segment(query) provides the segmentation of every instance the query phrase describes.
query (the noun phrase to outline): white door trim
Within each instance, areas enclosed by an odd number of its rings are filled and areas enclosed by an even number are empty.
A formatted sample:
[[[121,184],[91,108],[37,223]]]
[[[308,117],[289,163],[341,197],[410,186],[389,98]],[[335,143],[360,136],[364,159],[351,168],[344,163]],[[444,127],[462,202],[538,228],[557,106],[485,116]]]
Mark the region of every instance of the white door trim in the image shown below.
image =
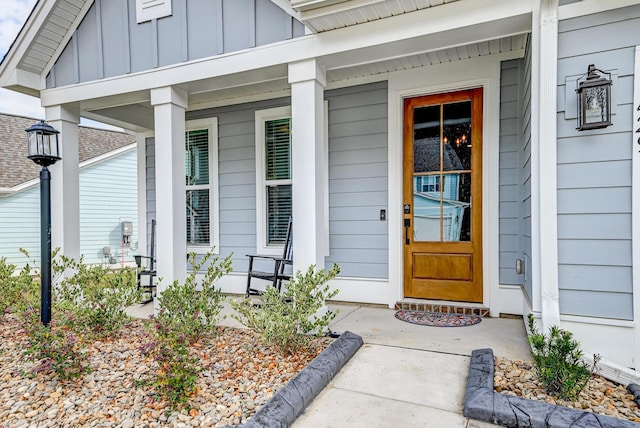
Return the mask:
[[[403,120],[403,98],[412,96],[432,94],[478,87],[483,87],[483,273],[483,304],[490,308],[490,316],[499,316],[499,239],[498,228],[499,224],[498,211],[499,207],[498,192],[491,189],[498,189],[500,81],[500,61],[512,58],[498,55],[490,57],[477,58],[452,64],[441,64],[429,67],[428,74],[424,68],[401,71],[389,75],[388,104],[388,157],[389,169],[388,188],[389,254],[389,275],[390,283],[395,284],[396,301],[403,298],[404,265],[403,261],[402,230],[401,220],[402,216]]]
[[[634,350],[633,368],[640,371],[640,289],[635,285],[640,284],[640,184],[640,142],[640,133],[638,128],[638,124],[640,120],[640,112],[638,109],[640,106],[640,45],[635,47],[633,115],[632,132],[632,140],[631,144],[632,148],[632,271],[633,297],[634,321]]]

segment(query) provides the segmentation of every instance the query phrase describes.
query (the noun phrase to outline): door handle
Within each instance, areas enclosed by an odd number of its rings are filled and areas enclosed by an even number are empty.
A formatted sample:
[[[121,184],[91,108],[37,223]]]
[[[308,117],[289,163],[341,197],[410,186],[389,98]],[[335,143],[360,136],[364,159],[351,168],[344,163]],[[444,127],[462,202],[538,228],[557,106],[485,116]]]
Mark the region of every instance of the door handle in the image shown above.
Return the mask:
[[[411,225],[411,219],[407,218],[404,219],[405,235],[405,244],[408,245],[410,244],[409,235],[409,228]]]

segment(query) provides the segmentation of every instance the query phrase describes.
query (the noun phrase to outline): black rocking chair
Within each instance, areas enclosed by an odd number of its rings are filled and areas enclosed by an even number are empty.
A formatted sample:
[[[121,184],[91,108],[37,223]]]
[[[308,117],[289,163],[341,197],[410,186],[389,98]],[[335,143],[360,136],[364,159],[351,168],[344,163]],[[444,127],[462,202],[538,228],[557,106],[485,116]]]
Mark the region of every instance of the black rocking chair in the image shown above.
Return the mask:
[[[134,257],[137,267],[137,274],[136,278],[137,282],[137,286],[139,290],[143,290],[143,293],[149,293],[149,298],[141,303],[145,304],[150,302],[154,299],[156,290],[156,284],[154,284],[154,279],[156,278],[155,259],[155,235],[156,221],[154,218],[151,222],[151,233],[150,256],[136,255]]]
[[[259,279],[270,282],[272,286],[281,292],[282,281],[287,281],[291,279],[293,275],[290,271],[291,268],[287,269],[287,266],[292,266],[292,243],[293,239],[292,232],[292,219],[290,218],[288,224],[285,243],[282,256],[266,255],[246,255],[249,257],[248,274],[246,292],[246,297],[253,295],[262,295],[263,291],[251,287],[251,283],[253,278]],[[273,270],[254,270],[254,259],[265,260],[265,263],[272,263]]]

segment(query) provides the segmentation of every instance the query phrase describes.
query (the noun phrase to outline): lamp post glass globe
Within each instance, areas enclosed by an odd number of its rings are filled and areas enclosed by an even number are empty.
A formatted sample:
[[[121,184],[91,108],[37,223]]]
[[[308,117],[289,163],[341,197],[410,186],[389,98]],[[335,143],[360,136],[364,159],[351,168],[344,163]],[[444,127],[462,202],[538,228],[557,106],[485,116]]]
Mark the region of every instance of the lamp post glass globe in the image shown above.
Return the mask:
[[[54,128],[43,121],[41,121],[26,129],[27,134],[28,152],[28,158],[32,160],[36,163],[44,167],[51,165],[61,159],[60,156],[58,136],[59,132]]]

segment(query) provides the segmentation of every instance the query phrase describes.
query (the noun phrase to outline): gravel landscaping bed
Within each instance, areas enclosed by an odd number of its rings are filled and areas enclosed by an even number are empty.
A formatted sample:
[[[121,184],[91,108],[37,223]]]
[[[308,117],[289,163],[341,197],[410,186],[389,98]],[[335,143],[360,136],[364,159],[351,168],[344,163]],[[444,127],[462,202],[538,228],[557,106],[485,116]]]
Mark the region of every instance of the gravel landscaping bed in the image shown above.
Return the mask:
[[[511,360],[499,357],[494,357],[495,370],[494,375],[494,390],[503,394],[525,398],[599,414],[625,419],[635,422],[640,422],[640,410],[634,400],[634,396],[624,386],[616,384],[600,376],[593,376],[579,396],[576,401],[567,401],[548,395],[543,386],[537,379],[530,362],[519,360]]]
[[[262,345],[260,338],[250,330],[222,327],[217,327],[217,336],[194,345],[193,351],[202,363],[204,370],[199,377],[197,393],[189,400],[189,408],[171,411],[164,402],[156,398],[153,390],[140,384],[157,370],[152,360],[144,356],[140,348],[149,340],[145,333],[142,320],[134,320],[122,328],[117,336],[105,342],[96,341],[88,347],[88,356],[91,372],[74,381],[61,381],[54,375],[32,374],[30,369],[34,364],[25,360],[21,353],[26,340],[16,319],[6,314],[0,321],[0,426],[9,428],[18,427],[124,427],[191,426],[214,427],[243,424],[281,388],[331,343],[332,339],[324,338],[315,339],[306,351],[285,357]]]

